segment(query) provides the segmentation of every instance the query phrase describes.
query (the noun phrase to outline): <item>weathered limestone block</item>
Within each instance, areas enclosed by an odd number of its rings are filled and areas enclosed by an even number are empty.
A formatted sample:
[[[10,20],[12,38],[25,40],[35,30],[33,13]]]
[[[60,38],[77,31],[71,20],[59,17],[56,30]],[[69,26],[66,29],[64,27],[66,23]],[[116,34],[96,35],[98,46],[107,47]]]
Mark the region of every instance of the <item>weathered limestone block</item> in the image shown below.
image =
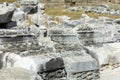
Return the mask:
[[[32,17],[31,15],[31,20],[37,27],[41,27],[41,26],[45,25],[46,21],[46,15],[42,14],[41,15],[38,11],[38,13],[33,15]]]
[[[64,59],[66,71],[69,73],[74,73],[87,71],[99,69],[99,65],[98,65],[97,61],[90,56],[89,55],[85,55],[83,56],[69,57],[65,57]]]
[[[112,67],[113,65],[113,69],[114,68],[120,67],[120,62],[119,57],[120,59],[120,55],[119,52],[120,54],[120,49],[119,45],[120,43],[112,43],[107,45],[109,46],[111,51],[112,51],[112,54],[110,54],[110,58],[109,62],[111,63],[109,63]]]
[[[64,57],[63,57],[65,65],[65,69],[67,73],[68,80],[75,80],[73,79],[78,80],[76,79],[80,80],[78,79],[83,80],[92,80],[92,79],[96,80],[100,78],[99,75],[99,66],[98,62],[89,55],[84,53],[81,53],[80,55],[80,51],[78,55],[78,52],[76,56],[73,51],[73,55],[69,56],[70,54]]]
[[[17,68],[6,68],[8,69],[4,69],[0,70],[0,80],[42,80],[40,76],[39,76],[35,73],[31,71],[25,70],[27,69]]]
[[[37,10],[38,0],[21,0],[20,5],[21,5],[20,8],[21,10],[27,13],[31,12],[35,12]]]
[[[10,53],[3,53],[3,51],[0,55],[1,61],[0,59],[0,64],[1,62],[0,68],[9,68],[7,67],[21,68],[31,71],[35,72],[36,73],[37,73],[42,76],[43,79],[46,79],[51,78],[49,79],[54,80],[54,78],[60,78],[65,77],[66,73],[65,74],[65,69],[63,68],[65,68],[63,59],[61,57],[57,57],[57,55],[55,58],[51,56],[51,58],[49,55],[49,58],[47,54],[47,56],[43,55],[31,56],[26,57],[22,57],[16,54],[12,53],[8,52]]]
[[[113,53],[111,51],[108,47],[108,46],[104,47],[87,47],[89,54],[98,61],[99,65],[101,66],[105,65],[109,63],[109,58],[110,56],[109,55]]]
[[[52,41],[57,42],[64,42],[62,43],[67,42],[74,42],[72,43],[77,42],[77,37],[75,35],[71,34],[72,35],[68,34],[59,35],[55,34],[57,35],[52,35],[51,38]]]
[[[103,22],[102,26],[100,23],[100,27],[98,24],[92,23],[93,24],[89,23],[88,24],[82,25],[80,25],[76,26],[76,30],[75,28],[79,41],[84,45],[91,45],[100,44],[107,43],[113,41],[112,39],[114,34],[114,30],[113,26],[109,25],[107,25],[111,27],[107,28],[106,27],[106,26]]]
[[[45,57],[41,56],[34,56],[32,57],[24,57],[18,60],[17,59],[13,65],[13,67],[18,67],[23,68],[29,70],[31,70],[37,73],[42,76],[43,79],[48,79],[46,80],[50,79],[48,80],[54,80],[56,78],[60,78],[65,77],[65,74],[64,67],[65,69],[63,59],[59,57],[53,58],[47,58],[44,56]]]
[[[40,73],[49,72],[61,69],[64,69],[64,64],[63,59],[59,57],[54,58],[50,57],[52,58],[48,57],[42,56],[37,55],[39,56],[34,56],[22,57],[16,54],[12,53],[8,52],[10,53],[2,53],[0,54],[1,60],[0,61],[3,65],[0,67],[18,67],[23,68],[29,70],[31,70],[37,73],[37,72]]]
[[[53,42],[64,43],[73,43],[78,41],[77,37],[73,31],[72,30],[72,29],[58,28],[51,28],[49,35],[50,33],[50,37]]]
[[[16,21],[24,21],[25,19],[25,13],[19,9],[15,11],[13,15],[13,20]]]
[[[105,45],[100,47],[101,46],[97,47],[97,45],[95,49],[95,47],[87,47],[88,51],[91,56],[97,60],[101,68],[106,69],[104,68],[108,67],[113,69],[116,68],[120,66],[120,62],[119,57],[120,57],[119,52],[119,43],[110,43]]]

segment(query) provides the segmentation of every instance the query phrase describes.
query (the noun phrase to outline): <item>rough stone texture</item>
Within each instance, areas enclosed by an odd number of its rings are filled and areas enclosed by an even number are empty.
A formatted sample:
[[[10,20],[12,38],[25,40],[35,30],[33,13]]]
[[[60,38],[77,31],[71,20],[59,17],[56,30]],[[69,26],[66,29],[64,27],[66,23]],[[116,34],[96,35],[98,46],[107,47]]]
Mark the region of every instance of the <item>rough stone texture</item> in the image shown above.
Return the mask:
[[[17,9],[14,13],[12,19],[14,21],[25,21],[25,13],[19,9]]]
[[[73,29],[66,29],[66,30],[63,28],[54,28],[50,30],[50,36],[52,41],[59,43],[74,43],[78,41],[77,37],[72,30]]]
[[[93,56],[91,57],[95,57],[93,58],[97,59],[97,61],[98,61],[100,66],[104,65],[109,63],[109,54],[112,54],[111,50],[109,50],[108,46],[104,47],[97,47],[95,48],[94,46],[94,50],[92,47],[88,47],[89,52],[90,50],[89,54]],[[91,48],[92,48],[92,49],[91,50]]]
[[[117,28],[115,27],[119,26],[119,20],[115,22],[114,20],[109,18],[103,17],[101,17],[97,19],[91,18],[87,15],[86,14],[82,14],[81,18],[76,20],[69,20],[72,18],[65,16],[59,16],[55,17],[57,21],[57,19],[63,20],[58,25],[56,21],[54,21],[52,17],[45,14],[44,13],[44,8],[45,10],[44,4],[39,5],[37,2],[35,2],[39,0],[21,0],[23,1],[21,4],[24,10],[28,11],[30,11],[26,9],[32,9],[34,4],[34,8],[38,7],[38,13],[33,16],[32,14],[28,16],[28,19],[32,17],[31,21],[33,21],[33,25],[31,25],[32,28],[28,27],[27,21],[22,21],[27,18],[23,16],[24,12],[20,11],[18,11],[18,15],[16,12],[15,14],[15,18],[16,16],[20,17],[16,19],[18,28],[17,26],[11,29],[0,29],[0,51],[1,49],[0,56],[0,68],[13,67],[16,69],[18,67],[26,69],[32,72],[33,71],[38,74],[45,80],[98,80],[100,79],[100,75],[99,71],[105,71],[105,69],[111,68],[115,70],[115,69],[119,68],[120,64],[119,55],[119,44],[111,44],[107,42],[110,42],[115,41],[117,37],[113,37],[118,33],[115,32],[119,32],[119,27]],[[109,6],[105,5],[101,5],[103,6],[97,6],[93,11],[92,8],[90,8],[94,6],[87,6],[87,8],[86,12],[93,12],[97,9],[96,13],[100,13],[100,14],[109,12]],[[85,8],[78,6],[76,7],[71,7],[71,11],[73,11],[84,10]],[[15,75],[17,75],[20,73],[19,71],[15,73],[19,73]],[[46,28],[46,26],[48,22],[48,26]],[[23,73],[25,76],[29,76],[27,75]],[[84,44],[88,44],[86,45],[84,47]],[[5,74],[1,72],[0,74]],[[47,32],[48,30],[48,34],[47,36]],[[10,23],[6,24],[9,25]],[[22,74],[18,75],[21,76]],[[31,78],[27,79],[30,80]],[[113,29],[116,28],[115,30]],[[100,43],[99,45],[97,44]]]
[[[16,63],[13,63],[13,67],[18,67],[33,71],[37,73],[41,76],[42,76],[43,79],[48,80],[54,80],[55,78],[59,78],[58,79],[66,76],[65,73],[64,67],[65,69],[63,59],[59,57],[57,58],[58,57],[54,58],[48,58],[51,56],[47,57],[49,56],[44,57],[46,56],[32,56],[30,57],[24,57],[20,59],[16,58],[19,59],[14,62]],[[14,61],[15,57],[14,59],[14,56],[12,61]]]
[[[77,37],[76,36],[71,34],[70,36],[70,34],[66,35],[68,34],[65,34],[61,35],[52,35],[51,37],[52,41],[57,42],[61,42],[65,43],[69,42],[73,42],[73,43],[77,41]]]
[[[96,59],[97,59],[98,62],[101,67],[101,70],[106,70],[104,69],[110,68],[114,69],[119,67],[120,65],[119,56],[120,58],[119,51],[119,43],[111,43],[107,44],[104,44],[106,45],[99,47],[101,46],[94,48],[96,47],[87,47],[88,50],[89,48],[89,54]],[[92,49],[93,48],[95,49]]]
[[[33,71],[37,73],[49,73],[53,71],[53,72],[60,69],[64,69],[64,62],[62,58],[61,57],[57,57],[56,55],[56,58],[52,58],[52,56],[46,56],[44,55],[40,56],[42,55],[33,56],[21,57],[20,55],[8,52],[9,53],[4,53],[0,55],[2,60],[0,60],[3,64],[3,66],[4,68],[9,67],[18,67]],[[2,65],[1,66],[2,68]]]
[[[11,21],[15,8],[12,4],[6,3],[2,4],[0,4],[0,23],[7,23]]]
[[[7,68],[9,69],[4,69],[0,70],[0,80],[42,80],[41,77],[34,73],[35,72],[30,71],[20,68]]]
[[[79,41],[84,45],[92,45],[101,43],[105,43],[113,41],[112,39],[114,34],[114,28],[110,27],[111,28],[104,28],[102,27],[106,25],[103,24],[103,25],[94,24],[93,22],[93,25],[88,24],[84,25],[80,25],[80,27],[78,24],[76,31],[77,32]],[[102,33],[100,32],[103,31]]]
[[[85,56],[72,57],[68,57],[64,58],[66,70],[68,73],[75,73],[79,72],[88,71],[92,70],[99,69],[99,67],[97,61],[88,55],[83,55]]]
[[[26,13],[28,13],[33,12],[33,13],[37,11],[37,6],[39,1],[37,0],[21,0],[20,4],[20,6],[21,4],[20,9]]]
[[[60,69],[63,69],[64,67],[64,62],[62,58],[54,58],[45,63],[45,67],[44,65],[45,70],[44,71],[46,72],[49,71],[47,72],[52,71]]]
[[[97,79],[94,80],[100,79],[99,78],[99,66],[97,61],[90,56],[91,55],[86,54],[86,52],[83,47],[82,47],[78,44],[70,44],[66,43],[68,44],[56,44],[55,47],[56,51],[60,52],[61,53],[57,55],[57,54],[55,55],[63,57],[64,62],[65,66],[65,68],[67,75],[68,79],[75,73],[77,74],[78,73],[90,71],[98,70],[97,75]],[[74,79],[82,79],[80,78],[74,77],[76,78]],[[84,75],[85,74],[81,75],[84,76]],[[72,78],[74,78],[73,76]],[[85,79],[87,80],[87,78]],[[70,80],[72,80],[71,78]]]
[[[76,73],[75,73],[71,76],[74,76],[72,77],[77,79],[80,80],[99,80],[100,76],[99,77],[99,73],[100,75],[99,70],[90,70],[92,71],[87,71]]]
[[[43,79],[48,80],[62,80],[62,78],[65,78],[65,80],[66,80],[66,76],[67,76],[65,70],[63,69],[58,69],[60,70],[52,71],[53,72],[38,74],[41,76],[42,76]]]

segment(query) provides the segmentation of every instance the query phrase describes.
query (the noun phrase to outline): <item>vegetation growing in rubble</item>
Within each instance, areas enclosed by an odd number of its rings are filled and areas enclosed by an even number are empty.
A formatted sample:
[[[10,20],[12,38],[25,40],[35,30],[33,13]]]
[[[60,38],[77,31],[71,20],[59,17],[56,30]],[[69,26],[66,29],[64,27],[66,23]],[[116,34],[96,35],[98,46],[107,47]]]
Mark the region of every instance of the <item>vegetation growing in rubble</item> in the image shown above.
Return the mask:
[[[16,0],[0,0],[0,3],[7,2],[14,2]]]
[[[72,18],[72,19],[76,19],[80,18],[83,13],[84,15],[84,11],[82,10],[77,12],[73,12],[69,11],[66,9],[62,7],[47,7],[45,11],[48,15],[50,15],[54,17],[55,16],[59,16],[66,15]],[[87,15],[91,16],[89,17],[97,18],[103,16],[113,18],[113,19],[120,18],[120,16],[112,16],[108,14],[96,14],[92,12],[91,13],[87,13]]]
[[[85,13],[84,12],[83,10],[81,11],[75,12],[71,12],[60,6],[56,7],[57,6],[53,6],[51,7],[47,7],[45,11],[48,15],[50,15],[54,17],[55,16],[59,16],[66,15],[72,18],[72,19],[76,19],[80,18],[81,14]],[[111,16],[107,14],[99,14],[91,13],[87,13],[90,17],[97,18],[101,16],[104,16],[109,17],[114,19],[119,18],[120,18],[120,16]],[[118,4],[106,3],[108,5],[112,5],[109,7],[113,8],[117,8],[115,7],[119,5]],[[13,2],[17,0],[0,0],[0,3],[7,2],[5,1],[9,2]],[[86,1],[84,0],[80,0],[84,3]],[[89,5],[88,2],[87,4],[83,4],[85,5]],[[82,3],[81,5],[83,5]]]

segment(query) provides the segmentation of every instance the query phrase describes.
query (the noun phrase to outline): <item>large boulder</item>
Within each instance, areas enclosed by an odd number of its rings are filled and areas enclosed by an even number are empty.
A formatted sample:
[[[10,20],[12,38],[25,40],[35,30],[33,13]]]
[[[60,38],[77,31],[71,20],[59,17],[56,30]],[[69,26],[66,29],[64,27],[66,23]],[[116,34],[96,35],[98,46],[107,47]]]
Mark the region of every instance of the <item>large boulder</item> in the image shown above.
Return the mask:
[[[38,72],[46,72],[53,71],[59,69],[64,68],[64,64],[63,59],[59,57],[53,58],[47,57],[43,55],[44,56],[41,56],[37,55],[39,56],[34,56],[22,57],[18,55],[13,53],[8,53],[10,52],[6,53],[2,53],[1,51],[0,56],[0,64],[1,62],[0,66],[0,70],[2,68],[13,67],[17,67],[22,68],[33,71],[37,73]]]
[[[15,62],[14,67],[18,67],[23,68],[28,70],[33,71],[36,73],[37,73],[42,76],[43,79],[48,80],[48,79],[51,80],[55,80],[55,78],[61,78],[65,76],[64,68],[64,64],[63,59],[59,57],[53,58],[49,58],[46,56],[47,57],[43,56],[39,57],[41,56],[35,56],[33,57],[26,57],[22,59]]]
[[[0,64],[1,62],[0,68],[7,68],[11,67],[17,69],[15,68],[20,68],[25,69],[31,71],[35,72],[33,73],[37,73],[40,74],[43,78],[43,79],[51,77],[52,72],[53,73],[55,77],[56,75],[56,77],[59,76],[61,78],[63,76],[62,73],[64,70],[64,62],[62,58],[60,57],[53,57],[49,55],[40,55],[34,56],[22,57],[16,54],[12,53],[6,53],[2,54],[1,52],[0,59],[1,57]],[[48,76],[47,75],[47,74],[51,74]],[[45,74],[47,77],[44,77]],[[55,73],[58,73],[58,76],[57,74]],[[28,80],[30,80],[29,78]]]

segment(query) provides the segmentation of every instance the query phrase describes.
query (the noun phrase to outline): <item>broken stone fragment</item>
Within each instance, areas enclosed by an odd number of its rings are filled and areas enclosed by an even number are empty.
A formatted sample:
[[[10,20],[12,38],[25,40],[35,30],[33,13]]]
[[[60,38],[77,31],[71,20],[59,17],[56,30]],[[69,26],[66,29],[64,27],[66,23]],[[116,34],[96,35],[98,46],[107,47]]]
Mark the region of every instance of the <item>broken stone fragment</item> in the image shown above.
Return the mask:
[[[21,5],[20,8],[22,10],[26,13],[27,13],[34,12],[32,13],[36,12],[38,5],[39,0],[21,0],[20,5]]]
[[[25,19],[25,13],[19,9],[18,9],[14,12],[13,16],[13,20],[16,21],[24,21]]]
[[[39,3],[38,6],[38,11],[41,10],[39,11],[44,10],[45,10],[45,4]]]
[[[61,69],[65,68],[64,67],[64,62],[62,58],[58,57],[59,58],[53,58],[46,62],[44,66],[43,67],[44,71],[47,72],[56,70]]]

